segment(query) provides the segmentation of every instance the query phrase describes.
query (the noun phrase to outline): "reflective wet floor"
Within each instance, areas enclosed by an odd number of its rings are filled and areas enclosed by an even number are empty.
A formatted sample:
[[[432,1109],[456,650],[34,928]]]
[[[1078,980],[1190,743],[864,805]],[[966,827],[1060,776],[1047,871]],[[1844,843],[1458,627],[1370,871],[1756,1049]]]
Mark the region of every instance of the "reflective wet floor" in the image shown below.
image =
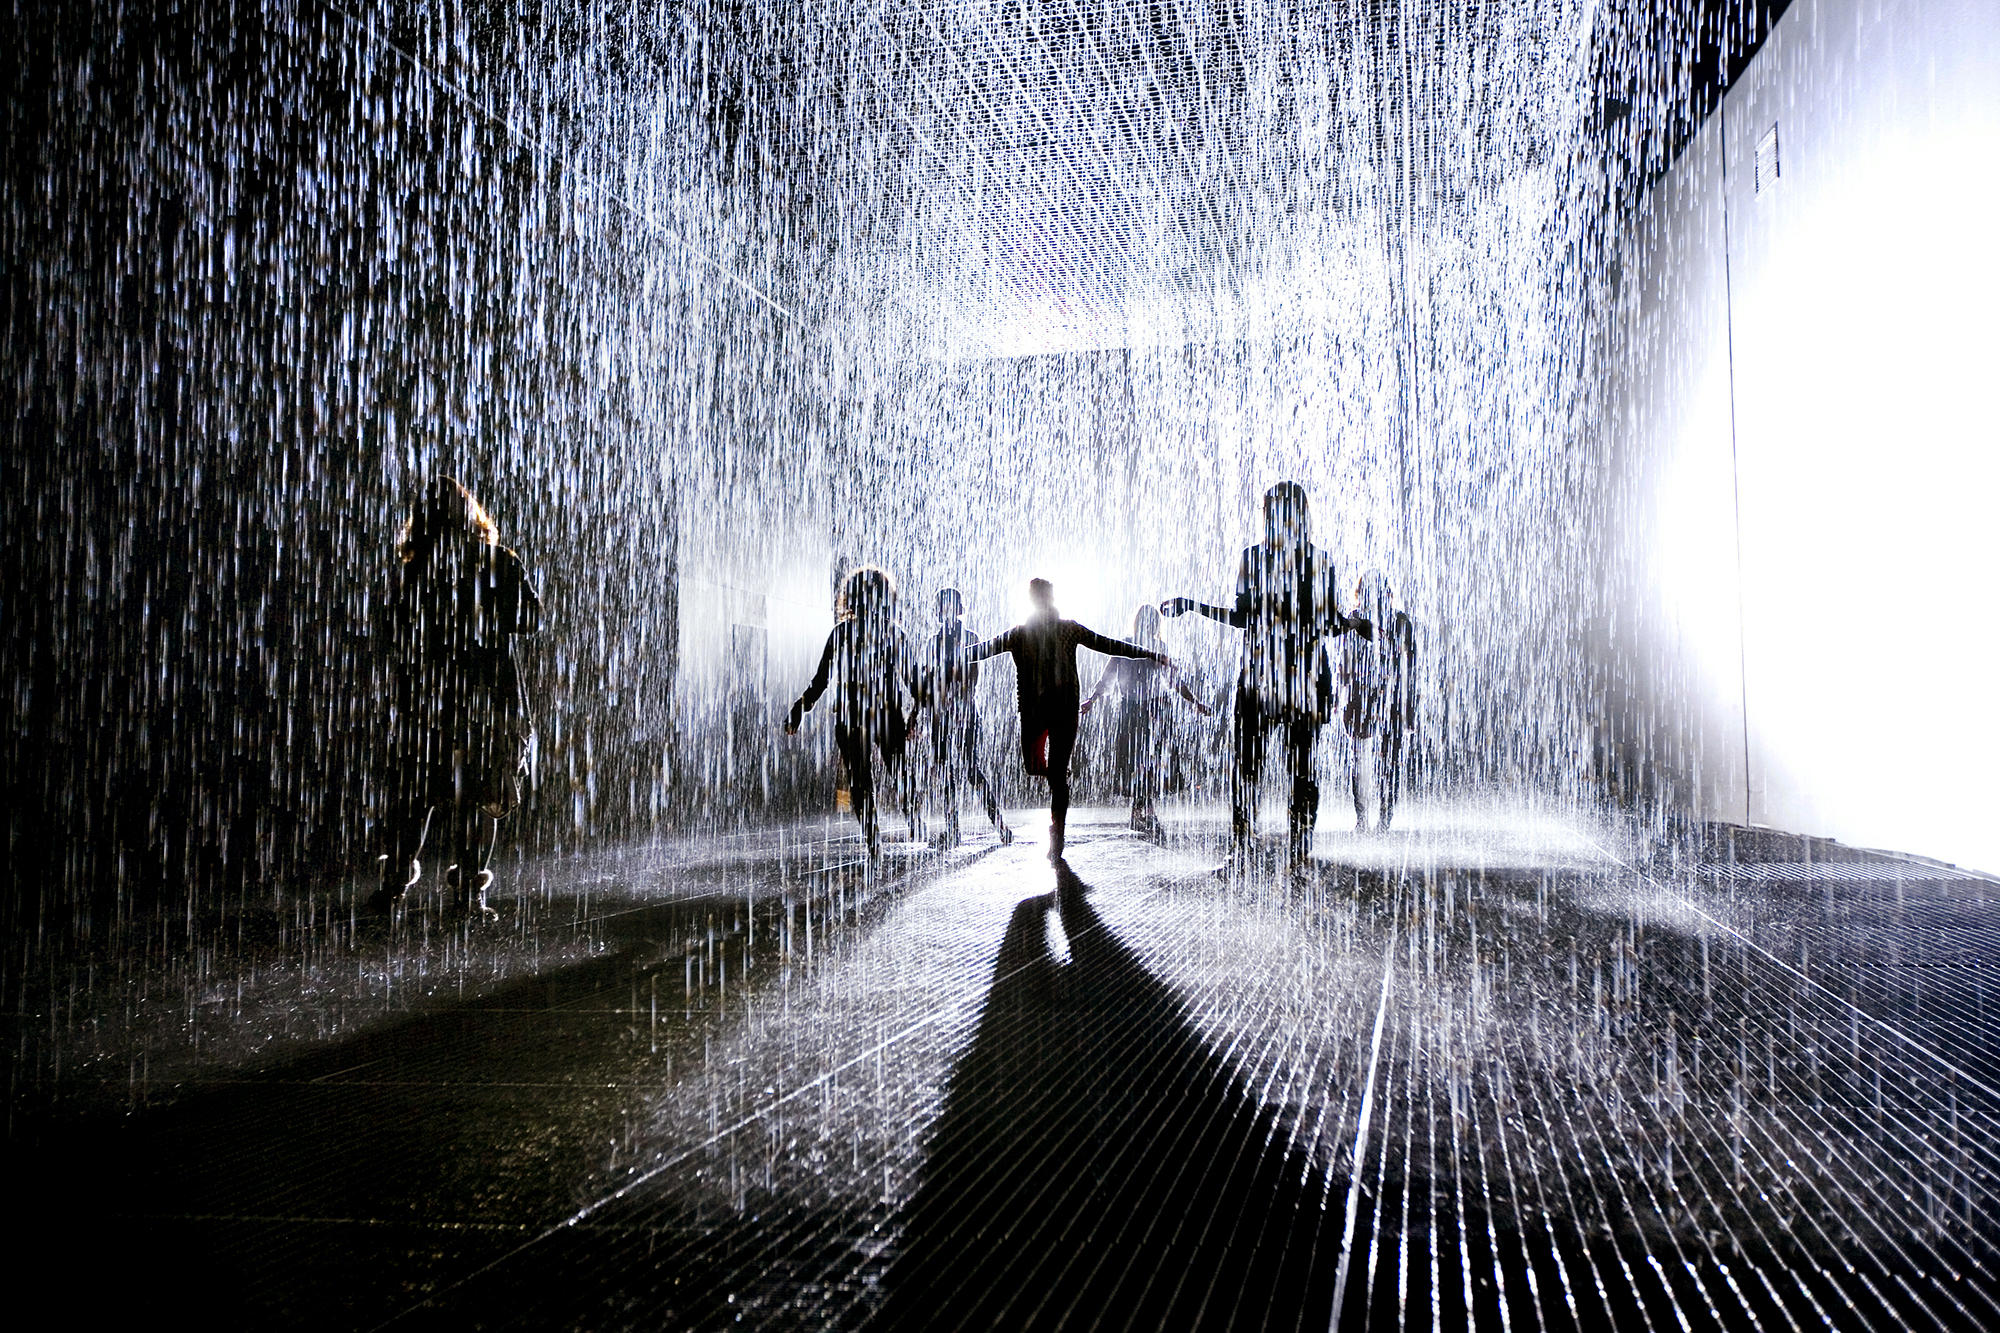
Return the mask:
[[[1770,835],[1693,832],[1666,843],[1572,814],[1438,806],[1391,834],[1321,833],[1312,865],[1296,871],[1265,852],[1225,863],[1216,813],[1179,811],[1160,842],[1086,811],[1060,868],[1037,841],[894,849],[880,874],[864,874],[846,829],[832,822],[517,869],[499,926],[454,928],[422,901],[390,927],[343,918],[344,891],[272,909],[298,929],[214,958],[195,988],[136,964],[95,1015],[60,1011],[59,985],[12,1015],[11,1191],[40,1238],[19,1257],[105,1275],[71,1292],[75,1316],[179,1312],[218,1327],[678,1328],[1711,1327],[1999,1326],[1993,881],[1929,864]]]

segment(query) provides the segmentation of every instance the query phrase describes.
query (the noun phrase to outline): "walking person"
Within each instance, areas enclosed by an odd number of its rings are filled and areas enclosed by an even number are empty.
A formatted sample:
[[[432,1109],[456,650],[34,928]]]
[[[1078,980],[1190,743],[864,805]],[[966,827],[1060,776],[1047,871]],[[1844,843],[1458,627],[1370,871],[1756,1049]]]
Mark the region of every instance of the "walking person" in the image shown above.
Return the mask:
[[[1305,863],[1321,797],[1313,767],[1313,748],[1329,702],[1323,641],[1354,631],[1367,638],[1373,632],[1366,618],[1342,614],[1334,561],[1310,543],[1308,502],[1304,488],[1294,481],[1271,486],[1263,500],[1264,540],[1242,552],[1233,606],[1219,607],[1179,596],[1161,604],[1161,613],[1171,618],[1191,610],[1244,631],[1233,721],[1232,840],[1239,851],[1247,848],[1254,831],[1254,804],[1270,732],[1281,732],[1291,777],[1288,846],[1295,865]]]
[[[921,826],[910,784],[903,780],[905,753],[918,701],[918,686],[905,635],[896,623],[897,590],[890,574],[868,565],[847,574],[836,606],[836,624],[829,634],[811,682],[790,709],[784,731],[796,736],[805,713],[814,707],[838,675],[834,736],[847,772],[854,814],[862,828],[871,865],[880,860],[880,840],[871,751],[880,753],[886,775],[899,789],[912,840],[921,840]],[[907,688],[913,703],[906,715],[902,698]]]
[[[1074,653],[1082,646],[1110,657],[1149,659],[1164,667],[1171,665],[1165,653],[1106,637],[1074,621],[1063,619],[1055,608],[1053,584],[1038,577],[1028,585],[1035,610],[1025,622],[968,650],[967,660],[975,662],[1002,653],[1011,654],[1015,660],[1024,769],[1031,775],[1047,778],[1051,796],[1050,861],[1063,861],[1066,817],[1070,802],[1069,767],[1075,744],[1080,714],[1080,682]]]
[[[1352,785],[1358,832],[1370,830],[1371,804],[1378,812],[1373,826],[1378,832],[1390,828],[1400,787],[1406,736],[1414,727],[1417,707],[1416,644],[1412,619],[1394,604],[1393,590],[1382,572],[1371,570],[1363,574],[1357,587],[1358,609],[1375,626],[1372,641],[1346,640],[1338,678],[1344,695],[1343,722],[1352,755]],[[1377,799],[1371,802],[1368,787],[1377,788]]]
[[[445,879],[453,909],[484,920],[498,917],[486,900],[493,876],[488,867],[501,819],[517,808],[532,728],[510,640],[541,627],[541,604],[519,555],[499,543],[496,523],[470,491],[451,477],[431,481],[402,531],[382,625],[391,680],[389,808],[381,884],[368,905],[377,914],[389,913],[422,876],[421,854],[437,811],[447,811]]]
[[[1119,707],[1114,733],[1114,762],[1117,772],[1126,779],[1131,802],[1130,827],[1149,837],[1161,833],[1156,804],[1172,759],[1169,750],[1170,726],[1165,712],[1171,695],[1177,693],[1205,717],[1213,712],[1178,675],[1170,673],[1159,661],[1145,658],[1115,658],[1107,664],[1090,697],[1084,700],[1078,712],[1085,716],[1107,692],[1115,692]],[[1134,618],[1132,643],[1148,650],[1161,649],[1160,612],[1154,605],[1139,606]]]
[[[979,728],[976,693],[980,667],[966,655],[978,640],[964,627],[962,597],[956,588],[944,588],[937,596],[938,631],[930,642],[920,678],[921,702],[932,710],[931,729],[933,766],[943,790],[946,823],[935,844],[945,849],[960,843],[959,786],[968,781],[984,803],[986,813],[1003,845],[1012,841],[1012,832],[1004,820],[994,789],[979,765],[977,751]]]

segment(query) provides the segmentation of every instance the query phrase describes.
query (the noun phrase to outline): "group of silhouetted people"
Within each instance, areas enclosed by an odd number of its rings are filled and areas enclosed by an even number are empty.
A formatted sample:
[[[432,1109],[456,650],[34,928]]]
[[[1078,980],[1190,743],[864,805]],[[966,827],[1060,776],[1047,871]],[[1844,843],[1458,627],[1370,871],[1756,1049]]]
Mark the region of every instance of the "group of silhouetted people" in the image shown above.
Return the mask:
[[[1133,828],[1158,833],[1157,800],[1170,765],[1165,709],[1178,697],[1205,715],[1211,711],[1178,675],[1159,641],[1159,619],[1194,611],[1243,631],[1233,719],[1232,836],[1239,848],[1252,840],[1255,793],[1271,737],[1280,735],[1291,780],[1289,850],[1304,861],[1320,803],[1312,755],[1321,727],[1339,710],[1352,750],[1358,826],[1389,827],[1417,706],[1415,630],[1380,573],[1362,576],[1352,608],[1344,608],[1334,562],[1310,542],[1304,488],[1286,481],[1264,495],[1264,540],[1242,552],[1233,604],[1222,607],[1180,597],[1138,610],[1131,641],[1111,638],[1058,614],[1050,582],[1031,580],[1032,613],[1023,623],[981,642],[965,629],[961,594],[948,587],[937,596],[938,627],[921,654],[912,651],[898,623],[896,583],[878,567],[856,568],[842,582],[834,624],[811,682],[786,717],[789,734],[832,687],[835,691],[834,734],[871,860],[881,853],[873,757],[898,784],[913,839],[922,839],[918,793],[904,763],[917,713],[930,711],[930,755],[946,811],[939,845],[957,845],[960,788],[971,786],[1003,843],[1013,840],[991,783],[979,765],[976,690],[980,662],[1003,653],[1014,658],[1023,766],[1050,786],[1050,859],[1061,860],[1071,792],[1069,772],[1082,716],[1109,694],[1122,705],[1113,740],[1120,769],[1128,776]],[[385,730],[390,754],[386,853],[370,909],[387,914],[422,877],[421,856],[440,812],[445,812],[443,877],[455,908],[471,917],[495,915],[485,900],[498,821],[518,806],[532,729],[510,643],[541,626],[540,601],[519,556],[499,543],[494,520],[463,485],[442,477],[430,483],[403,529],[376,628],[388,677]],[[1082,698],[1076,653],[1080,647],[1113,658],[1088,700]]]
[[[944,589],[938,597],[939,628],[922,659],[911,652],[896,619],[897,595],[894,579],[878,568],[864,567],[847,574],[838,598],[837,617],[809,686],[792,706],[784,728],[792,734],[837,677],[834,735],[848,774],[853,811],[862,826],[871,859],[880,854],[880,831],[871,755],[878,752],[890,777],[898,781],[913,839],[923,836],[916,789],[906,773],[906,748],[912,722],[902,707],[905,691],[916,709],[933,710],[933,756],[943,787],[947,824],[941,843],[958,841],[958,790],[968,782],[978,792],[1003,843],[1013,838],[976,756],[978,725],[975,691],[979,662],[1005,652],[1015,660],[1023,761],[1027,772],[1048,779],[1051,797],[1051,857],[1060,857],[1070,796],[1069,771],[1082,708],[1076,648],[1168,666],[1165,653],[1105,636],[1057,614],[1051,583],[1037,578],[1029,586],[1036,612],[1020,625],[982,642],[974,640],[964,628],[958,590]]]
[[[1157,833],[1156,799],[1166,767],[1161,712],[1175,692],[1205,714],[1210,711],[1176,674],[1158,639],[1158,618],[1195,611],[1243,631],[1233,722],[1232,839],[1240,849],[1253,838],[1255,795],[1272,733],[1281,735],[1291,776],[1289,851],[1300,864],[1307,855],[1320,799],[1312,758],[1317,737],[1343,695],[1342,721],[1353,751],[1353,786],[1358,826],[1386,829],[1393,817],[1406,744],[1417,710],[1415,630],[1380,572],[1363,575],[1351,610],[1343,607],[1335,563],[1309,541],[1307,497],[1302,486],[1287,481],[1271,488],[1264,498],[1265,539],[1243,552],[1233,604],[1219,607],[1182,597],[1140,609],[1131,641],[1110,638],[1058,614],[1048,580],[1030,582],[1033,613],[1021,625],[979,642],[964,629],[961,594],[949,588],[938,595],[939,630],[923,657],[911,653],[898,623],[895,581],[879,568],[856,569],[842,583],[837,619],[810,685],[794,704],[785,725],[790,734],[838,678],[835,735],[871,859],[881,851],[872,754],[898,784],[913,839],[922,839],[917,792],[906,771],[905,750],[916,710],[933,710],[933,753],[945,797],[948,826],[938,841],[952,845],[959,839],[957,791],[967,781],[978,791],[1003,842],[1012,840],[990,784],[977,763],[977,663],[1005,652],[1015,659],[1023,767],[1050,784],[1050,859],[1061,860],[1070,792],[1069,768],[1082,715],[1110,690],[1123,702],[1115,741],[1120,767],[1130,775],[1133,827]],[[1113,658],[1089,700],[1082,700],[1076,656],[1081,647]]]

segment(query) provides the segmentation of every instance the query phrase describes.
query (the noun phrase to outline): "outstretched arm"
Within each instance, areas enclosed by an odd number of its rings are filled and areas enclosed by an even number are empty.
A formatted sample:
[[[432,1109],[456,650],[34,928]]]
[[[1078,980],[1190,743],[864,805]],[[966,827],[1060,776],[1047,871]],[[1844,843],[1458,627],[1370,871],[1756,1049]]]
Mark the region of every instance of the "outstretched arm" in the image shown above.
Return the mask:
[[[981,642],[967,647],[963,653],[963,661],[976,662],[1013,650],[1017,629],[1010,629]]]
[[[1114,677],[1120,674],[1120,669],[1115,661],[1101,674],[1090,696],[1081,703],[1079,710],[1079,716],[1085,715],[1110,686]]]
[[[1245,551],[1239,567],[1234,604],[1230,607],[1208,604],[1184,597],[1174,598],[1160,604],[1161,615],[1173,617],[1194,610],[1206,617],[1239,629],[1247,629],[1255,617],[1255,590],[1259,583],[1255,548]]]
[[[807,688],[791,707],[785,727],[787,734],[796,733],[805,712],[814,707],[828,686],[839,631],[837,626],[828,636],[815,673]]]
[[[1168,666],[1169,660],[1165,654],[1106,636],[1079,624],[1076,627],[1076,643],[1105,655],[1116,657],[1149,659]]]
[[[1209,705],[1193,692],[1185,677],[1176,674],[1174,680],[1177,691],[1184,699],[1190,703],[1204,716],[1212,715],[1213,710]]]
[[[1237,605],[1232,609],[1199,602],[1186,596],[1161,601],[1159,611],[1163,617],[1172,618],[1191,611],[1236,628],[1246,628],[1250,622],[1248,597],[1239,597]]]

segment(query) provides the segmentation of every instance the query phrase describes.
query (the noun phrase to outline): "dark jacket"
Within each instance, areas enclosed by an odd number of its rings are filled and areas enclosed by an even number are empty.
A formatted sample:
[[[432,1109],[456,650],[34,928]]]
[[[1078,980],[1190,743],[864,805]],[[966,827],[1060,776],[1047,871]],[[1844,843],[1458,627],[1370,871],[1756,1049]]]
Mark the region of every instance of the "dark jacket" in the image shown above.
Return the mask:
[[[518,554],[507,548],[481,542],[448,539],[396,566],[386,608],[389,655],[397,682],[396,700],[404,721],[456,733],[499,724],[525,726],[526,709],[511,649],[512,636],[536,631],[541,625],[541,603]]]
[[[1247,548],[1242,555],[1233,606],[1225,608],[1194,604],[1192,610],[1244,630],[1237,689],[1253,695],[1267,708],[1318,713],[1325,707],[1324,640],[1353,631],[1370,638],[1373,629],[1365,618],[1344,614],[1339,604],[1337,571],[1333,561],[1309,543],[1279,551],[1263,545]]]
[[[857,618],[839,621],[829,634],[811,682],[792,707],[789,717],[790,725],[797,726],[804,713],[816,706],[837,673],[840,682],[836,710],[837,721],[852,727],[866,727],[881,719],[902,716],[902,689],[907,688],[913,699],[920,698],[918,682],[905,636],[894,624]]]
[[[1124,641],[1110,638],[1073,621],[1046,615],[1039,615],[972,648],[967,658],[974,662],[1005,652],[1015,658],[1019,706],[1022,717],[1076,716],[1080,705],[1080,682],[1075,657],[1077,647],[1086,647],[1108,656],[1162,660],[1160,654]]]
[[[1349,733],[1357,738],[1371,737],[1379,728],[1406,731],[1414,726],[1417,706],[1416,663],[1417,646],[1411,618],[1402,610],[1375,611],[1375,632],[1372,641],[1349,641],[1343,654],[1340,678],[1346,697],[1342,720]]]
[[[954,630],[942,630],[932,638],[917,682],[920,690],[916,697],[922,705],[939,710],[963,712],[972,706],[979,677],[979,667],[969,654],[978,644],[976,637],[962,626]]]
[[[473,540],[449,538],[395,566],[382,608],[382,628],[392,683],[387,724],[393,765],[415,794],[434,801],[463,796],[467,789],[492,816],[503,816],[517,808],[533,727],[511,645],[512,637],[541,628],[541,603],[518,554],[506,548]]]

